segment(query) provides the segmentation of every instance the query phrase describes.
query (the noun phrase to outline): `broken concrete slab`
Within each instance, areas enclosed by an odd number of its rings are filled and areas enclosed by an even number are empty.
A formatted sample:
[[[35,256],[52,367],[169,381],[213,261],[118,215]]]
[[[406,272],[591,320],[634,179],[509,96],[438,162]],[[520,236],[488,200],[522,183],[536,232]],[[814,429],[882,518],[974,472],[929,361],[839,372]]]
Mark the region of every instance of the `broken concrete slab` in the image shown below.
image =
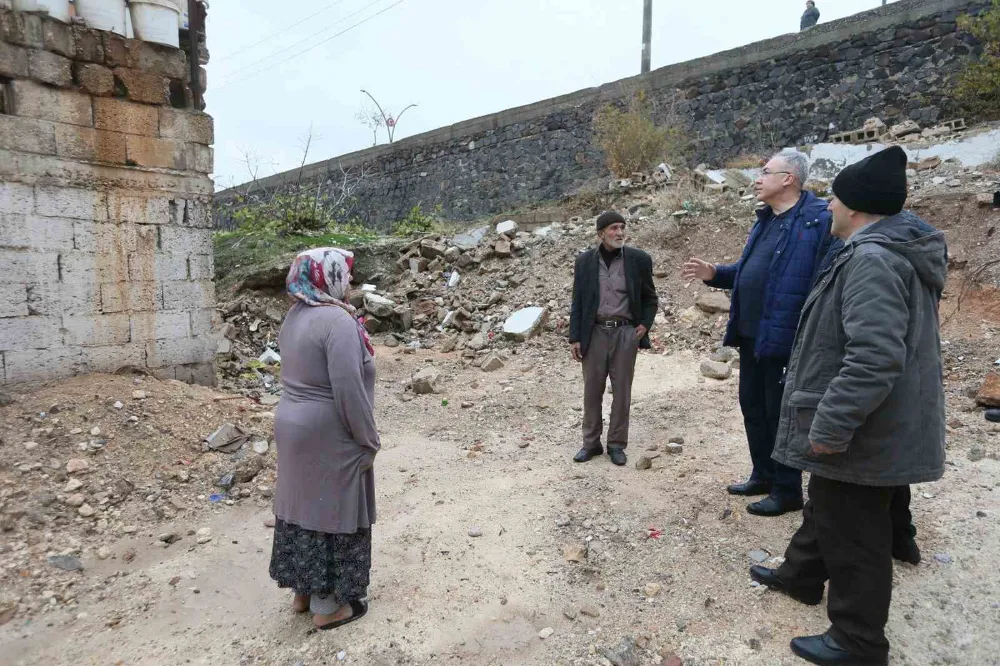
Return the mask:
[[[483,371],[487,372],[491,372],[504,368],[504,361],[496,354],[489,354],[480,366]]]
[[[986,377],[976,396],[976,400],[978,404],[988,407],[1000,407],[1000,373],[996,372],[990,372]]]
[[[487,225],[455,236],[452,240],[455,246],[463,250],[469,250],[474,249],[479,246],[488,233],[490,228]]]
[[[397,303],[387,298],[373,293],[366,293],[364,297],[364,306],[367,311],[374,316],[380,318],[392,318]]]
[[[506,337],[523,342],[534,336],[544,324],[548,315],[547,309],[543,307],[530,307],[519,310],[508,317],[503,326],[503,332]]]
[[[497,234],[502,235],[512,236],[517,233],[519,228],[517,222],[512,220],[508,220],[497,224],[496,230]]]

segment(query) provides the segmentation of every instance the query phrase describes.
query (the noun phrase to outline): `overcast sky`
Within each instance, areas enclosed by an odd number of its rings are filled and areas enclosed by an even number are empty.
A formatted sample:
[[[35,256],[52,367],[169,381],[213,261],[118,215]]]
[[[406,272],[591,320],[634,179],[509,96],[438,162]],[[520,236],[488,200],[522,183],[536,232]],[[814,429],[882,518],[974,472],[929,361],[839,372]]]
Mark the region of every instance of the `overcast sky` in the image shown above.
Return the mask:
[[[371,146],[371,132],[355,118],[367,101],[359,90],[366,89],[393,112],[416,103],[399,121],[396,139],[464,120],[634,75],[640,70],[642,0],[284,0],[222,0],[211,3],[207,31],[211,57],[206,110],[215,117],[216,135],[215,181],[219,189],[248,180],[244,155],[259,161],[261,177],[296,166],[301,159],[303,139],[312,125],[314,136],[309,163]],[[717,0],[705,2],[654,0],[652,63],[654,69],[797,30],[805,0]],[[875,7],[881,0],[817,0],[822,23]]]

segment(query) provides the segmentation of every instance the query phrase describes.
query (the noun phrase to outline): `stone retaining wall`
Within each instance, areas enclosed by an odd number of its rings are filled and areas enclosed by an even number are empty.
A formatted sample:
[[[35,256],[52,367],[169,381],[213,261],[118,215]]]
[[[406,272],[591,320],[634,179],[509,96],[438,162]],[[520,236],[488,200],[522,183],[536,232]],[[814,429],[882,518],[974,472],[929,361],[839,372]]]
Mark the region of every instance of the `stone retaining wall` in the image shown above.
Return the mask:
[[[964,12],[977,12],[988,4],[981,0],[902,0],[858,15],[700,59],[661,68],[647,74],[460,123],[385,145],[310,165],[304,171],[305,182],[334,185],[341,179],[341,167],[369,173],[358,193],[363,221],[373,227],[386,228],[419,202],[427,210],[439,205],[447,218],[464,220],[562,198],[588,182],[608,177],[603,158],[593,144],[591,126],[595,111],[637,89],[646,89],[661,122],[672,107],[696,138],[696,160],[719,164],[739,154],[819,141],[832,132],[854,129],[874,115],[890,123],[909,118],[926,125],[948,118],[949,80],[978,49],[972,37],[957,32],[956,18]],[[244,186],[218,194],[217,224],[231,220],[229,203]],[[265,179],[258,184],[266,190],[288,186],[299,175],[297,170]]]

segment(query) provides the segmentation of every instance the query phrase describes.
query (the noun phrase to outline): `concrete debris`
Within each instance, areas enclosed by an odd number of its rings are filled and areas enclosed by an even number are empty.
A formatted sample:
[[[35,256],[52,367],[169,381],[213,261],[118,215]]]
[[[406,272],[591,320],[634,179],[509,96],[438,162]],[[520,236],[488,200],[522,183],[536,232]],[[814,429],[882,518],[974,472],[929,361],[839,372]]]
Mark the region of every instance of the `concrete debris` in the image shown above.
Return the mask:
[[[70,459],[66,464],[66,472],[69,474],[79,473],[88,471],[90,467],[89,461],[85,459]]]
[[[480,367],[484,372],[491,372],[504,368],[504,361],[496,354],[490,354],[482,363]]]
[[[627,637],[622,639],[618,645],[614,647],[610,647],[604,646],[598,649],[599,654],[607,660],[613,666],[641,666],[642,662],[641,658],[636,649],[635,639],[631,637]]]
[[[504,258],[510,258],[513,254],[512,246],[511,242],[505,239],[499,239],[494,246],[494,252],[497,257]]]
[[[272,349],[266,349],[258,358],[259,362],[265,365],[276,365],[281,363],[281,358],[279,354]]]
[[[202,440],[207,444],[207,448],[225,453],[233,453],[240,449],[250,436],[239,426],[231,423],[226,423],[221,426],[215,431]]]
[[[517,233],[519,229],[518,223],[512,220],[508,220],[498,224],[496,227],[496,233],[499,235],[511,236],[511,237]]]
[[[554,629],[551,627],[546,627],[541,630],[538,635],[540,639],[544,640],[550,637],[554,634]]]
[[[456,235],[451,241],[461,250],[472,250],[478,247],[489,232],[489,227],[481,227]]]
[[[364,305],[366,310],[372,315],[377,318],[391,318],[394,314],[396,303],[389,299],[373,293],[366,293],[364,297]]]
[[[412,376],[411,383],[411,387],[414,393],[419,395],[424,394],[431,394],[436,392],[440,374],[438,370],[432,367],[428,367],[421,370]]]
[[[702,375],[708,378],[720,380],[728,379],[732,375],[732,370],[731,366],[725,363],[720,363],[708,360],[702,362],[700,370]]]
[[[723,292],[713,291],[700,294],[696,301],[696,306],[703,311],[710,314],[721,313],[729,313],[731,306],[730,300]]]
[[[538,333],[541,328],[545,323],[548,313],[547,309],[543,307],[530,307],[519,310],[508,317],[503,326],[503,333],[507,337],[520,342],[526,341]]]

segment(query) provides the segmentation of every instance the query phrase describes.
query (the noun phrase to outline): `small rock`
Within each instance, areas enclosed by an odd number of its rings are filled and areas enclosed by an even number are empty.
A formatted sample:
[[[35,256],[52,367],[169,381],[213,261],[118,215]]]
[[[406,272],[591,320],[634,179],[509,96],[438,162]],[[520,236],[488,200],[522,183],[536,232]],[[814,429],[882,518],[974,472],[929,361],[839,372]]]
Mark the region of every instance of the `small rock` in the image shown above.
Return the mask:
[[[720,380],[728,379],[732,373],[732,368],[727,364],[707,360],[702,362],[701,367],[701,371],[702,375],[708,378]]]
[[[124,404],[120,401],[116,401],[113,406],[114,408],[119,410],[123,408]]]
[[[229,490],[236,482],[236,477],[235,473],[231,472],[222,475],[216,483],[217,486],[225,490]]]
[[[676,443],[668,443],[665,450],[669,454],[679,454],[683,452],[683,445]]]
[[[270,486],[262,485],[257,487],[257,489],[260,494],[262,498],[273,498],[273,490]]]
[[[669,443],[684,445],[685,441],[684,437],[680,436],[673,436],[668,439]]]
[[[761,650],[762,646],[760,640],[756,638],[750,638],[748,641],[748,645],[752,650],[757,651]]]
[[[483,530],[478,527],[473,527],[468,530],[468,536],[473,538],[477,538],[483,536]]]
[[[647,470],[652,467],[652,463],[654,458],[650,456],[642,455],[636,462],[634,467],[638,470]]]
[[[562,612],[565,617],[570,620],[575,620],[577,617],[577,610],[571,607],[565,607]]]
[[[600,647],[598,652],[614,666],[640,666],[642,662],[635,649],[636,645],[635,640],[629,636],[621,640],[618,646],[613,648],[609,647]]]
[[[700,294],[696,301],[696,306],[704,312],[711,314],[720,313],[729,313],[731,306],[730,299],[722,292],[715,291]]]
[[[96,554],[99,560],[106,560],[111,555],[111,551],[106,547],[102,546],[97,550]]]
[[[651,598],[656,596],[660,593],[662,589],[662,584],[654,582],[650,582],[645,585],[643,589],[644,594],[647,598]]]
[[[54,566],[65,571],[80,571],[84,569],[82,561],[76,557],[68,555],[52,555],[47,558],[48,562]]]
[[[95,516],[96,510],[88,504],[86,503],[79,507],[78,511],[79,515],[85,518]]]
[[[89,461],[85,459],[81,459],[70,459],[66,465],[66,471],[70,474],[87,471],[89,469],[90,465]]]
[[[101,431],[100,427],[94,426],[90,431],[90,435],[95,437],[100,436],[102,431]]]
[[[81,507],[85,502],[85,497],[81,494],[73,494],[65,500],[67,505],[74,508]]]
[[[174,532],[168,532],[159,535],[158,540],[159,541],[166,544],[172,544],[178,541],[182,538],[178,533]]]
[[[571,521],[570,517],[566,516],[560,516],[555,519],[555,523],[557,527],[566,527],[570,525]]]
[[[977,510],[976,515],[979,518],[984,518],[988,516],[987,512],[982,510]]]
[[[588,553],[588,546],[585,544],[572,544],[564,546],[563,555],[565,560],[571,562],[580,563],[587,559]]]
[[[144,390],[136,390],[132,392],[132,400],[144,400],[148,397]]]
[[[759,549],[750,551],[748,555],[751,560],[756,563],[762,563],[769,559],[770,555],[767,551],[761,550]]]
[[[419,395],[426,394],[431,394],[436,392],[436,385],[440,377],[440,372],[436,369],[432,367],[428,367],[422,369],[412,376],[411,385],[414,392]]]
[[[263,525],[267,528],[274,528],[276,523],[276,519],[273,517],[269,517],[271,518],[268,518],[263,521]]]
[[[196,541],[199,545],[207,543],[211,541],[213,537],[212,533],[210,528],[205,527],[199,529],[196,534]]]
[[[254,441],[252,446],[254,451],[260,455],[264,455],[268,453],[269,447],[269,442],[265,439]]]
[[[538,635],[540,639],[544,640],[550,637],[554,634],[554,629],[550,627],[546,627],[541,630]]]
[[[951,555],[946,553],[938,553],[934,555],[935,560],[943,564],[949,564],[953,562],[953,559]]]
[[[496,227],[496,233],[499,235],[503,235],[512,236],[517,233],[519,227],[516,221],[510,220],[498,223]]]
[[[25,442],[24,445],[25,450],[30,451],[35,449],[39,446],[37,442],[29,441],[30,442]]]
[[[580,609],[580,614],[584,615],[589,617],[596,618],[600,616],[600,612],[595,606],[589,605],[583,605]]]
[[[83,486],[83,483],[77,478],[73,478],[69,480],[64,488],[64,492],[70,493],[74,492]]]

